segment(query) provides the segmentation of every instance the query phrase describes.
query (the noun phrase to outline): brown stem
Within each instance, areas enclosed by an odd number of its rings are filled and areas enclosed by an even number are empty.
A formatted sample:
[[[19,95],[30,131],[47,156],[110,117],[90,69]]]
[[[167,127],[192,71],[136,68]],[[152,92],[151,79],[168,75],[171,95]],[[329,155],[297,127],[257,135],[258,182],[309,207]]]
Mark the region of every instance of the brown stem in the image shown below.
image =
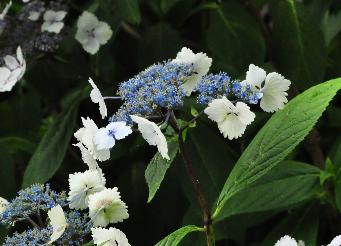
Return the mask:
[[[203,214],[203,218],[204,224],[207,228],[208,227],[212,224],[210,211],[205,197],[202,191],[199,180],[196,174],[195,173],[192,162],[189,156],[187,148],[183,140],[182,135],[182,130],[178,127],[175,116],[173,110],[170,114],[170,118],[169,121],[171,125],[178,134],[179,146],[181,155],[184,162],[187,174],[190,180],[198,201],[198,202]]]

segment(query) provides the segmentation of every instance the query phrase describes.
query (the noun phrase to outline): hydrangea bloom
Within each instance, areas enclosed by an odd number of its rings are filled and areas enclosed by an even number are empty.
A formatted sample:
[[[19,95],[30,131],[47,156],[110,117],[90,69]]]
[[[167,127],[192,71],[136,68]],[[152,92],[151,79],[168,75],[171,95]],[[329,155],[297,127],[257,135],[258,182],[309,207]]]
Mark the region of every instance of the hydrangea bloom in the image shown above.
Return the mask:
[[[83,126],[85,127],[80,128],[74,135],[78,141],[84,145],[94,158],[100,161],[104,161],[109,159],[110,157],[110,150],[108,149],[100,149],[102,150],[97,149],[96,144],[95,146],[94,138],[99,129],[92,119],[88,118],[86,119],[82,118]]]
[[[30,187],[25,189],[18,192],[18,196],[12,200],[10,202],[7,206],[5,211],[0,214],[0,222],[5,225],[14,225],[18,221],[25,220],[31,215],[36,214],[39,210],[46,211],[59,204],[64,207],[67,203],[67,199],[64,192],[58,193],[50,189],[50,187],[47,183],[45,186],[40,184],[35,184]]]
[[[218,74],[211,74],[204,76],[198,84],[196,89],[199,93],[198,98],[198,104],[207,104],[213,100],[224,96],[232,100],[236,99],[250,104],[257,104],[262,95],[261,93],[255,92],[251,90],[251,86],[242,86],[239,81],[233,81],[226,73],[222,72]]]
[[[245,130],[247,125],[251,124],[255,117],[255,113],[251,112],[249,106],[242,102],[237,102],[235,106],[232,102],[231,102],[225,97],[213,100],[205,110],[205,112],[211,120],[217,122],[219,130],[223,134],[225,138],[227,137],[231,140],[239,137],[243,134]]]
[[[104,149],[108,149],[112,148],[115,144],[116,140],[120,140],[124,138],[132,133],[132,130],[130,126],[127,126],[125,122],[121,121],[119,122],[112,122],[110,123],[105,127],[98,130],[94,138],[94,139],[97,149],[101,150]]]
[[[107,108],[103,97],[100,91],[97,87],[96,85],[91,78],[89,78],[89,82],[93,89],[92,90],[90,94],[91,101],[95,103],[98,103],[99,105],[100,114],[101,114],[103,120],[107,115]]]
[[[69,207],[76,209],[86,209],[88,206],[88,201],[89,195],[93,194],[102,190],[105,189],[105,179],[102,178],[102,174],[97,171],[93,170],[94,171],[88,170],[83,173],[79,172],[80,173],[70,174],[69,177],[69,186],[70,188],[68,200],[70,202]]]
[[[77,41],[79,41],[82,45],[84,50],[93,55],[97,53],[101,45],[106,44],[112,35],[112,31],[109,25],[106,23],[98,20],[96,16],[89,12],[84,11],[77,21],[77,32],[75,37]]]
[[[189,96],[192,92],[196,86],[203,76],[207,74],[212,63],[212,59],[207,56],[206,54],[201,52],[196,54],[191,50],[189,48],[183,47],[180,52],[179,51],[176,57],[176,58],[172,60],[173,63],[184,64],[192,64],[194,68],[195,73],[190,76],[185,83],[180,86],[185,90],[187,96]]]
[[[96,245],[107,246],[114,246],[112,245],[119,246],[130,246],[130,245],[126,236],[123,232],[118,229],[110,227],[109,229],[101,228],[91,228],[93,240]]]
[[[66,11],[59,11],[47,10],[44,14],[43,19],[44,17],[44,22],[42,26],[41,25],[41,30],[42,32],[46,31],[47,32],[60,33],[60,32],[64,26],[63,20],[65,17],[67,13]]]
[[[284,107],[284,104],[287,103],[287,92],[286,92],[289,88],[291,82],[283,77],[283,76],[279,74],[274,72],[267,75],[263,69],[251,64],[248,71],[247,70],[246,79],[241,83],[245,86],[251,86],[252,90],[259,93],[262,93],[262,97],[260,102],[260,106],[264,111],[269,112],[273,112]]]
[[[48,244],[51,244],[61,237],[65,230],[68,225],[66,221],[66,220],[63,209],[62,208],[60,205],[56,205],[55,207],[51,208],[48,212],[48,217],[50,221],[50,224],[52,228],[52,233],[49,240]]]
[[[23,76],[25,72],[26,68],[26,62],[24,59],[22,51],[20,47],[20,45],[17,49],[16,53],[16,57],[8,55],[4,57],[5,65],[6,66],[0,67],[0,92],[9,91],[11,91],[13,87]]]
[[[165,137],[158,126],[155,123],[148,120],[144,118],[137,116],[131,115],[132,120],[136,123],[138,124],[138,128],[141,133],[143,137],[150,145],[157,146],[158,150],[163,158],[167,159],[168,160],[170,159],[168,155],[168,147],[167,142]]]
[[[168,61],[161,63],[155,64],[140,73],[131,79],[120,84],[118,93],[122,98],[125,101],[123,105],[111,119],[111,121],[124,121],[131,123],[130,115],[138,115],[147,116],[159,113],[162,108],[169,109],[175,109],[183,104],[183,99],[186,95],[184,89],[182,89],[180,85],[184,84],[191,75],[196,74],[192,64],[179,64]]]
[[[294,238],[291,238],[291,237],[287,235],[283,237],[278,240],[274,246],[299,246],[299,245]]]
[[[119,194],[117,187],[111,189],[105,189],[101,191],[89,196],[89,216],[90,216],[94,226],[106,226],[110,223],[114,223],[121,222],[129,217],[129,216],[126,204],[121,200],[120,192]]]
[[[331,243],[326,246],[341,246],[341,235],[336,237],[331,241]]]
[[[19,233],[15,232],[11,237],[7,237],[4,242],[3,246],[11,246],[16,245],[25,246],[40,245],[44,245],[50,240],[50,236],[52,232],[52,228],[50,227],[46,227],[48,228],[37,228],[29,229],[21,233]]]

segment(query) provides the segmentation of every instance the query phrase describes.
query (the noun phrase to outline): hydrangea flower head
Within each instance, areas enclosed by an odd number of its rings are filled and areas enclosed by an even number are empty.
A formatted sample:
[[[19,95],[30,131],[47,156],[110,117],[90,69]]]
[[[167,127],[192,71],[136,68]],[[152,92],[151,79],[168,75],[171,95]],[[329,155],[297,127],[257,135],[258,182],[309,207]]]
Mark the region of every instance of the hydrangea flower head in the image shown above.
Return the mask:
[[[270,73],[266,75],[266,72],[261,68],[252,64],[250,64],[248,72],[247,70],[246,79],[241,83],[245,86],[250,86],[253,91],[263,94],[260,102],[260,106],[264,111],[269,112],[273,112],[284,107],[284,104],[288,102],[287,98],[287,92],[291,83],[290,81],[286,79],[281,75],[275,72]]]
[[[176,57],[176,58],[172,60],[173,63],[184,64],[192,64],[194,68],[195,72],[195,73],[190,76],[187,80],[181,87],[185,90],[187,96],[188,95],[189,96],[195,88],[202,77],[203,76],[207,74],[212,63],[212,59],[207,56],[206,54],[201,52],[196,54],[190,49],[185,47],[183,47],[180,52],[179,51]]]
[[[121,222],[129,217],[129,216],[126,204],[121,200],[120,192],[119,194],[117,187],[111,189],[105,189],[89,196],[89,215],[92,221],[94,226],[106,226],[110,223],[114,223]]]
[[[42,26],[41,27],[41,31],[44,32],[44,31],[49,32],[56,33],[56,34],[60,33],[60,32],[64,26],[64,24],[63,20],[65,17],[67,13],[66,11],[58,11],[48,10],[44,13],[43,20],[44,18],[44,22]]]
[[[123,232],[118,229],[110,227],[109,229],[102,228],[98,227],[100,228],[91,228],[93,240],[96,245],[107,246],[130,246],[130,245],[126,236]]]
[[[98,20],[96,16],[90,12],[84,11],[77,21],[77,32],[75,37],[77,41],[82,44],[84,50],[93,55],[97,53],[101,45],[106,44],[111,37],[113,33],[109,25],[106,23]]]
[[[137,116],[131,115],[132,120],[136,123],[138,124],[138,128],[142,135],[142,136],[150,145],[157,146],[158,150],[163,158],[164,158],[168,160],[170,159],[168,155],[168,147],[167,142],[165,137],[158,126],[155,123],[148,120],[144,118]]]
[[[16,57],[9,55],[8,55],[4,57],[5,65],[6,66],[0,67],[0,92],[9,91],[11,91],[13,87],[23,76],[25,72],[26,68],[26,62],[23,56],[23,54],[20,45],[17,49],[16,53]]]
[[[136,115],[147,116],[159,113],[161,109],[175,109],[183,104],[183,100],[186,95],[184,89],[180,86],[187,81],[189,77],[195,73],[194,68],[192,64],[179,64],[166,61],[166,62],[155,64],[140,73],[131,79],[120,84],[118,93],[124,101],[124,103],[118,111],[111,119],[111,121],[125,121],[130,124],[132,123],[129,115]]]
[[[103,179],[102,174],[95,170],[88,170],[82,173],[81,172],[69,175],[69,186],[70,188],[68,200],[70,202],[69,207],[75,209],[80,209],[80,210],[88,208],[88,201],[89,195],[93,194],[102,190],[105,189],[105,179]]]
[[[252,123],[255,117],[255,115],[245,103],[241,102],[237,102],[236,105],[229,101],[225,96],[220,99],[216,99],[211,102],[204,112],[208,115],[209,118],[217,123],[220,131],[224,136],[225,138],[227,137],[231,140],[239,137],[245,132],[246,126]]]

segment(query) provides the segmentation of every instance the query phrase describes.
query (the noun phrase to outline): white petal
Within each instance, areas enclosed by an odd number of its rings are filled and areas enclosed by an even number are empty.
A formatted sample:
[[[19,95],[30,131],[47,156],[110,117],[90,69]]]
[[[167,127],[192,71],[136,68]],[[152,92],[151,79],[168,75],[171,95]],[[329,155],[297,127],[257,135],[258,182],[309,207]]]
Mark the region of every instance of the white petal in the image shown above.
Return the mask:
[[[4,212],[5,211],[7,206],[8,206],[9,202],[5,199],[1,197],[0,198],[0,214]]]
[[[266,71],[259,67],[254,65],[255,64],[250,64],[249,66],[249,70],[247,71],[246,78],[247,83],[254,86],[258,87],[259,90],[261,87],[262,82],[264,81],[266,77]]]
[[[84,50],[92,55],[96,54],[98,51],[100,47],[100,45],[97,39],[96,39],[92,37],[90,37],[87,41],[86,43],[82,43],[83,48]]]
[[[119,140],[124,139],[124,138],[132,133],[132,130],[130,126],[126,126],[126,122],[121,121],[119,122],[113,122],[107,125],[106,129],[112,131],[114,135],[115,139]]]
[[[4,20],[5,17],[7,13],[12,5],[12,1],[10,0],[6,5],[1,14],[0,15],[0,20]]]
[[[32,21],[37,21],[39,18],[41,14],[40,12],[36,11],[30,11],[29,14],[28,19]]]
[[[278,240],[274,246],[297,246],[297,244],[296,240],[287,235],[283,237]]]
[[[16,51],[17,59],[21,65],[25,64],[25,62],[21,47],[19,46],[18,46]]]
[[[113,246],[111,245],[118,246],[130,246],[130,245],[126,236],[123,232],[118,229],[110,227],[109,229],[101,228],[91,228],[93,240],[96,245],[107,246]]]
[[[99,110],[103,120],[107,115],[107,108],[103,97],[100,91],[97,87],[96,85],[91,78],[89,78],[89,82],[93,88],[90,94],[90,99],[91,97],[92,102],[100,104],[99,105]]]
[[[273,112],[284,107],[284,104],[287,103],[287,92],[286,92],[289,88],[291,82],[283,77],[283,76],[277,73],[271,73],[267,75],[266,79],[265,84],[262,90],[263,96],[261,100],[260,105],[263,110],[267,112]]]
[[[52,225],[53,232],[48,243],[49,244],[57,240],[61,237],[65,230],[68,224],[67,225],[66,220],[62,207],[59,205],[57,205],[49,210],[48,213],[48,218],[49,216],[51,227]]]
[[[150,145],[157,146],[158,150],[163,158],[167,159],[168,160],[170,159],[168,155],[168,147],[167,142],[165,137],[158,126],[155,123],[148,120],[144,118],[138,116],[130,115],[130,116],[134,122],[138,124],[138,128],[142,135],[142,136]]]
[[[255,118],[255,114],[251,111],[249,106],[246,104],[242,102],[237,102],[236,105],[237,110],[239,113],[239,118],[242,123],[246,125],[247,125],[251,124],[254,120]]]
[[[82,143],[78,143],[73,145],[76,146],[80,149],[82,157],[83,162],[88,165],[89,169],[92,170],[96,170],[98,168],[98,164],[96,160],[91,154],[84,146]]]
[[[94,137],[94,141],[97,148],[97,149],[101,150],[104,149],[108,149],[112,148],[115,144],[115,138],[112,136],[110,134],[107,128],[100,128],[97,132]]]
[[[110,27],[107,23],[103,22],[99,22],[99,23],[94,32],[96,38],[101,45],[106,44],[111,37],[113,33]]]
[[[331,243],[326,246],[341,246],[341,235],[340,235],[336,237],[331,241]]]
[[[215,99],[211,102],[210,102],[208,106],[204,111],[212,121],[219,123],[224,121],[228,113],[231,113],[235,107],[226,97],[224,97],[220,99]]]
[[[18,62],[16,58],[10,55],[6,55],[3,59],[4,59],[6,65],[9,69],[13,70],[19,67],[21,65]]]
[[[0,88],[4,82],[8,79],[11,73],[11,72],[8,68],[4,67],[0,67]]]
[[[46,22],[58,22],[63,20],[67,13],[66,11],[59,11],[47,10],[44,14],[44,16],[43,17]]]
[[[234,115],[228,115],[223,122],[217,124],[220,131],[224,136],[226,138],[227,136],[229,140],[236,138],[236,139],[242,136],[242,135],[245,131],[246,127],[246,125],[242,123],[239,117]]]
[[[48,22],[44,22],[42,26],[41,27],[41,31],[44,32],[44,31],[54,33],[58,33],[56,34],[60,33],[60,32],[64,26],[64,23],[62,22],[52,22],[54,23]]]
[[[84,11],[80,17],[78,19],[77,24],[77,28],[83,30],[90,30],[98,26],[98,21],[97,17],[93,14],[87,11]]]

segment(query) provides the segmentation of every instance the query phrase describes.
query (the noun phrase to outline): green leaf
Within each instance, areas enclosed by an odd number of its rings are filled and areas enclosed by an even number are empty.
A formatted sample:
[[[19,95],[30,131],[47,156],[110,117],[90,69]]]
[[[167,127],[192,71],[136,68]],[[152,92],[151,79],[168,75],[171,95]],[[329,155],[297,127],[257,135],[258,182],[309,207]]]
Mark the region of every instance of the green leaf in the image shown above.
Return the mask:
[[[325,40],[327,45],[329,45],[336,35],[340,32],[341,28],[341,11],[339,11],[335,14],[331,14],[330,12],[326,12],[322,22],[322,29],[324,34]]]
[[[130,23],[135,24],[139,24],[141,20],[140,10],[139,7],[138,0],[115,0],[114,6],[116,4],[115,9],[116,7],[116,12],[120,14],[124,19]]]
[[[191,115],[195,117],[198,115],[198,112],[196,108],[192,106],[191,107]]]
[[[335,201],[337,208],[339,211],[340,213],[341,211],[341,178],[339,177],[335,184],[334,191],[335,189]]]
[[[229,72],[230,75],[234,76],[238,76],[245,72],[247,67],[251,63],[263,63],[265,55],[265,43],[256,20],[250,16],[243,6],[236,0],[224,2],[216,6],[210,13],[210,21],[209,28],[206,35],[208,47],[218,69]]]
[[[319,169],[311,165],[292,161],[283,161],[280,165],[273,169],[251,187],[241,191],[229,199],[221,211],[218,220],[226,219],[228,217],[239,214],[275,210],[282,210],[308,200],[315,197],[316,198],[319,191],[320,191],[319,180]]]
[[[166,237],[155,245],[156,246],[174,246],[178,245],[183,238],[189,233],[197,231],[203,231],[203,229],[199,227],[192,225],[188,225],[177,230]]]
[[[35,183],[43,183],[50,179],[56,172],[62,163],[65,156],[66,152],[70,145],[70,141],[73,134],[76,121],[76,118],[80,101],[88,94],[88,86],[87,88],[73,93],[68,99],[66,105],[66,111],[59,115],[44,135],[29,162],[24,174],[23,187],[27,187]]]
[[[177,138],[172,138],[168,143],[168,147],[170,160],[167,160],[163,158],[159,152],[158,151],[150,162],[145,172],[145,178],[147,182],[149,188],[149,192],[148,203],[152,200],[160,186],[164,178],[167,171],[177,154],[179,149]]]
[[[307,10],[302,4],[294,0],[289,0],[275,1],[277,0],[271,2],[271,14],[274,20],[273,31],[273,47],[275,63],[280,72],[284,74],[293,81],[301,86],[308,87],[322,81],[325,70],[327,51],[322,32],[320,28],[320,24],[314,15]]]
[[[26,139],[18,137],[3,137],[5,138],[0,138],[0,144],[4,144],[2,145],[7,147],[5,148],[12,154],[20,150],[28,153],[31,154],[34,152],[35,146],[32,142]]]
[[[288,103],[284,109],[279,111],[273,115],[252,141],[242,155],[234,167],[231,173],[227,179],[218,199],[216,209],[214,213],[214,218],[217,218],[228,200],[235,194],[248,187],[267,173],[287,156],[304,138],[311,130],[341,86],[341,77],[318,85],[309,89],[296,97]]]

